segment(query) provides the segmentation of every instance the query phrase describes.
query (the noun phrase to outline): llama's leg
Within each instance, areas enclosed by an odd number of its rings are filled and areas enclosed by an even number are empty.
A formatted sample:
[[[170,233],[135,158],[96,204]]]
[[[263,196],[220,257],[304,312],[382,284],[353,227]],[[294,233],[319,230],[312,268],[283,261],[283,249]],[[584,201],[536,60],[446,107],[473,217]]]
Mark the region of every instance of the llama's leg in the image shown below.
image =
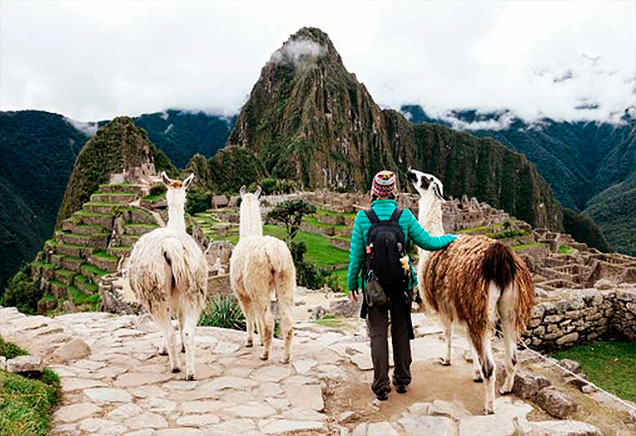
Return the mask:
[[[495,387],[496,377],[496,362],[493,355],[492,346],[492,327],[495,324],[497,312],[497,306],[501,292],[499,288],[494,283],[490,283],[488,291],[488,317],[490,325],[486,326],[485,330],[481,332],[482,340],[482,348],[480,351],[480,363],[485,384],[485,404],[484,409],[486,414],[494,414]]]
[[[260,308],[253,308],[254,315],[256,326],[257,333],[259,337],[259,342],[261,347],[264,346],[264,322],[263,313]]]
[[[469,345],[472,353],[473,361],[473,381],[477,383],[483,383],[483,378],[481,368],[479,362],[479,355],[477,351],[469,339]]]
[[[254,321],[254,312],[252,302],[250,298],[242,288],[240,291],[235,294],[238,296],[239,303],[246,318],[246,328],[247,338],[245,344],[246,347],[253,347]]]
[[[518,337],[517,332],[515,309],[517,296],[515,289],[510,288],[504,291],[498,303],[498,309],[502,326],[505,351],[505,363],[506,375],[505,380],[499,392],[503,395],[508,394],[512,391],[514,383],[516,360],[516,346]]]
[[[449,315],[440,313],[440,320],[442,327],[445,339],[446,353],[444,357],[440,358],[440,364],[444,366],[451,366],[452,346],[452,319]]]
[[[293,334],[293,318],[292,314],[293,298],[293,289],[288,293],[290,294],[280,295],[280,294],[286,291],[280,291],[278,300],[281,317],[281,328],[282,338],[284,342],[284,354],[281,359],[281,363],[289,363],[291,356],[291,345]]]
[[[185,353],[186,349],[185,345],[184,330],[184,320],[185,318],[184,311],[181,307],[178,312],[178,318],[179,330],[181,342],[181,353]]]
[[[198,323],[200,312],[199,308],[187,308],[185,311],[183,334],[185,338],[184,342],[185,346],[186,372],[186,380],[196,380],[195,365],[195,339],[194,341],[196,326]]]
[[[275,321],[272,313],[269,304],[266,304],[263,310],[260,310],[262,326],[262,339],[264,347],[263,351],[261,357],[260,355],[261,360],[268,360],[271,349],[271,344],[272,342],[275,324]]]
[[[179,367],[178,356],[176,345],[176,337],[172,324],[169,309],[165,309],[160,313],[152,316],[153,317],[164,337],[164,345],[167,351],[172,372],[175,373],[180,371]]]

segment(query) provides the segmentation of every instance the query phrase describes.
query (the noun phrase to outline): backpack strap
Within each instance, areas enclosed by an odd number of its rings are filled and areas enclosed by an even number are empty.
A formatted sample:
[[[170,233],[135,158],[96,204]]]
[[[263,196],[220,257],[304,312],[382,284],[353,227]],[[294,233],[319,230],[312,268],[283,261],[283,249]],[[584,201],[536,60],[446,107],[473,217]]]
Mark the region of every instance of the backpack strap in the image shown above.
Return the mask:
[[[368,218],[372,225],[376,224],[380,221],[379,220],[376,214],[371,207],[367,210],[365,210],[365,212]]]
[[[396,207],[396,208],[390,218],[389,221],[393,223],[398,223],[400,217],[403,211],[402,209]]]

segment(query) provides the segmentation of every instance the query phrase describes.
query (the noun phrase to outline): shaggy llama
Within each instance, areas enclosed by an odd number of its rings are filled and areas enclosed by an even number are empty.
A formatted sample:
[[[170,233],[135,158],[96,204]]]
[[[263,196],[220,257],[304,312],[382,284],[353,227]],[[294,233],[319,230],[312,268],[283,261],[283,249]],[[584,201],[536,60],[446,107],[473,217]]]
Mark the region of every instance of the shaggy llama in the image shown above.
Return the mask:
[[[419,289],[427,307],[438,313],[444,332],[446,343],[446,356],[440,360],[443,365],[451,365],[452,322],[457,321],[466,324],[469,343],[472,349],[473,357],[474,380],[478,382],[485,381],[485,414],[494,413],[496,363],[493,355],[491,342],[495,323],[499,318],[503,332],[506,376],[499,393],[506,394],[512,391],[514,381],[516,360],[516,348],[519,336],[529,321],[534,298],[534,288],[530,273],[522,260],[506,245],[483,236],[462,236],[443,251],[431,253],[421,250],[418,271]],[[434,176],[409,169],[408,178],[420,195],[419,206],[419,223],[432,235],[443,234],[441,205],[444,201],[442,183]]]
[[[175,335],[171,320],[174,313],[178,316],[182,347],[185,351],[186,369],[186,380],[195,380],[195,349],[194,336],[201,312],[206,301],[208,272],[207,263],[202,251],[193,238],[186,233],[184,210],[186,199],[186,190],[194,177],[193,173],[183,181],[170,180],[164,171],[161,175],[163,183],[167,185],[168,222],[166,227],[156,229],[142,236],[136,243],[131,253],[129,270],[130,284],[140,303],[144,305],[160,328],[164,336],[163,355],[167,352],[172,372],[179,372],[178,354]]]
[[[284,242],[271,236],[264,236],[259,203],[260,186],[254,194],[246,192],[245,187],[241,187],[241,192],[239,240],[230,258],[230,277],[232,289],[239,301],[247,320],[247,347],[253,346],[254,320],[264,349],[260,358],[266,361],[269,357],[274,327],[274,318],[270,308],[271,293],[275,291],[282,320],[282,338],[284,342],[284,355],[280,361],[287,364],[290,360],[293,329],[292,309],[294,304],[293,297],[296,284],[296,271],[290,251]]]

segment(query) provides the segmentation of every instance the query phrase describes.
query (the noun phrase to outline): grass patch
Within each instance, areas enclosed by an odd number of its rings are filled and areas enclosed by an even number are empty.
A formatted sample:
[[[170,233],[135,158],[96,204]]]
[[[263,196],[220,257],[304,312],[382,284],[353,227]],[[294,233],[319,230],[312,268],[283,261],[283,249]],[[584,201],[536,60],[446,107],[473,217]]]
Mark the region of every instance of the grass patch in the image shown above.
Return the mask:
[[[68,291],[71,297],[74,304],[81,305],[86,304],[93,305],[99,302],[99,294],[88,295],[75,286],[69,286]]]
[[[604,389],[615,394],[624,399],[636,402],[636,343],[630,342],[618,342],[597,342],[585,345],[578,345],[565,350],[554,353],[553,357],[560,359],[566,358],[578,361],[589,380]]]
[[[325,315],[320,319],[315,321],[316,324],[327,327],[339,328],[343,327],[345,323],[342,319],[334,317],[333,315]]]
[[[0,371],[0,436],[13,436],[17,435],[32,436],[46,436],[52,408],[58,403],[61,397],[61,392],[59,378],[51,369],[45,369],[39,378],[29,378],[3,371]],[[16,345],[5,341],[0,336],[0,355],[11,358],[28,353]]]
[[[28,352],[17,345],[13,343],[5,341],[0,335],[0,356],[4,356],[8,359],[11,359],[15,357],[28,354]]]
[[[514,250],[521,250],[538,247],[547,247],[548,245],[544,243],[540,243],[534,242],[536,243],[532,243],[520,244],[513,245],[510,247]]]
[[[116,262],[118,261],[118,257],[109,254],[104,250],[100,250],[93,253],[92,256],[95,257],[99,258]]]
[[[573,253],[573,248],[569,246],[565,245],[561,245],[558,250],[557,253],[560,254],[564,254],[568,255]]]
[[[304,259],[319,267],[344,263],[348,263],[348,252],[330,245],[328,237],[303,231],[299,231],[296,241],[303,242],[307,245],[307,252]],[[286,236],[285,229],[274,225],[264,225],[264,234],[274,236],[284,240]]]
[[[94,276],[99,278],[108,273],[107,271],[101,269],[94,265],[90,264],[84,264],[80,269],[82,273],[82,275],[91,277]]]

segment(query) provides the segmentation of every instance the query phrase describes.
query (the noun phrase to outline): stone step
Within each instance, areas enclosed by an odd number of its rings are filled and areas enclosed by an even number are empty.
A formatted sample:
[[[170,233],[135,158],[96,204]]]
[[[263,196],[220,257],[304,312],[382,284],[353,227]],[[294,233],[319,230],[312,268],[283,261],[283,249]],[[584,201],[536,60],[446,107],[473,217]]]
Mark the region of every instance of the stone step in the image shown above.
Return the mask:
[[[88,211],[91,212],[103,214],[115,214],[116,210],[122,207],[122,205],[110,203],[94,202],[88,202],[83,204],[83,208]]]
[[[83,265],[80,269],[81,274],[88,279],[91,283],[97,284],[102,276],[109,272],[102,269],[92,264],[88,263]]]
[[[56,269],[54,274],[55,280],[61,283],[63,283],[67,286],[72,284],[73,282],[73,277],[77,274],[73,271],[61,268],[60,269]]]
[[[109,230],[112,229],[113,223],[113,213],[103,213],[91,212],[83,210],[77,213],[76,213],[82,224],[93,225],[100,225],[104,228]]]
[[[130,246],[132,247],[140,237],[139,235],[135,235],[125,234],[119,236],[120,244],[124,246]]]
[[[104,227],[98,224],[77,224],[74,229],[71,233],[84,235],[99,234],[106,233]]]
[[[48,280],[44,281],[44,287],[45,295],[52,295],[57,298],[65,298],[67,293],[67,285],[61,282],[54,280]]]
[[[141,224],[135,223],[133,224],[124,224],[124,230],[125,234],[136,235],[140,236],[153,230],[159,226],[152,224]]]
[[[56,253],[65,255],[66,256],[86,258],[96,249],[90,246],[73,244],[56,244],[55,249]]]
[[[62,259],[62,267],[65,269],[79,273],[81,265],[85,263],[87,261],[86,260],[79,257],[65,256]]]
[[[139,198],[138,195],[133,192],[108,192],[104,193],[100,193],[92,194],[90,198],[90,202],[101,203],[111,203],[121,205],[127,205]]]
[[[49,256],[49,259],[52,264],[57,268],[63,268],[63,262],[64,254],[54,253]]]
[[[116,257],[108,254],[104,251],[99,251],[91,255],[89,261],[96,266],[101,269],[110,272],[116,271],[118,265],[119,259]]]
[[[89,246],[93,247],[97,249],[105,249],[108,245],[109,233],[100,233],[87,235],[83,234],[65,233],[56,233],[56,237],[58,241],[64,244],[73,244],[78,245]]]
[[[157,221],[152,213],[148,210],[144,208],[136,206],[130,206],[131,217],[131,221],[135,223],[144,224],[149,224],[158,225]]]
[[[128,255],[131,252],[132,248],[131,246],[111,246],[107,249],[107,253],[110,255],[115,256],[119,258],[122,256]]]
[[[98,285],[94,284],[87,278],[83,275],[79,274],[74,277],[74,285],[83,292],[88,295],[94,294],[98,292]]]
[[[142,185],[125,183],[121,184],[103,184],[99,186],[99,192],[104,193],[111,193],[115,192],[122,193],[120,192],[129,193],[134,193],[135,195],[139,195],[142,193],[143,187]]]

